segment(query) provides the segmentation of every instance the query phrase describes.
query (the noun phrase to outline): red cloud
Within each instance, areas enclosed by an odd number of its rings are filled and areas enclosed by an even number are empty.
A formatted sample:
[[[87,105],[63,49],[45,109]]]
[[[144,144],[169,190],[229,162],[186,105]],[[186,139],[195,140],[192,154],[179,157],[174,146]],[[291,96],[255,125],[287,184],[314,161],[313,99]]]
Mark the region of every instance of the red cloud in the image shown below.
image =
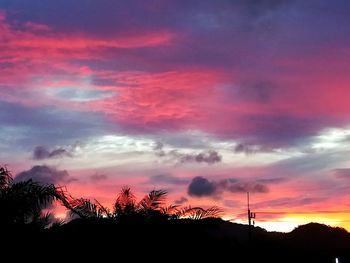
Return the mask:
[[[328,64],[320,54],[311,53],[298,60],[292,56],[271,60],[268,68],[273,70],[265,77],[255,69],[241,70],[226,68],[218,68],[214,65],[181,65],[161,60],[153,61],[147,56],[148,48],[161,47],[176,61],[177,47],[174,43],[182,42],[185,34],[180,37],[168,30],[161,30],[136,34],[124,33],[117,37],[98,37],[85,34],[57,32],[44,25],[28,22],[16,27],[11,26],[2,12],[0,22],[0,63],[6,65],[2,70],[0,81],[2,85],[2,97],[9,101],[20,101],[27,104],[54,104],[60,107],[75,107],[89,111],[99,111],[105,114],[122,129],[132,132],[154,132],[160,130],[180,130],[195,129],[225,137],[236,138],[246,143],[260,144],[272,147],[291,144],[301,138],[313,135],[325,127],[345,125],[349,120],[350,92],[348,88],[350,78],[344,69],[348,57],[344,50],[339,54],[324,52],[324,56],[330,60]],[[93,102],[67,102],[45,97],[39,89],[55,88],[68,85],[73,88],[106,89],[117,93],[114,97]],[[140,64],[144,66],[157,65],[158,70],[110,69],[88,66],[89,62],[84,63],[80,61],[96,59],[110,63],[119,59],[135,68]],[[26,92],[37,93],[30,96],[17,96]],[[96,84],[94,80],[102,80],[109,84]],[[326,52],[328,47],[322,47]],[[11,89],[11,93],[4,90]],[[141,48],[144,52],[138,53]]]
[[[123,82],[121,87],[115,87],[117,96],[88,106],[106,112],[113,119],[129,128],[154,130],[159,129],[176,129],[197,128],[199,123],[205,121],[206,113],[211,104],[215,108],[216,98],[216,90],[225,79],[223,75],[217,72],[208,70],[188,70],[184,72],[179,71],[149,74],[140,72],[125,72],[121,74],[116,74],[116,82]]]

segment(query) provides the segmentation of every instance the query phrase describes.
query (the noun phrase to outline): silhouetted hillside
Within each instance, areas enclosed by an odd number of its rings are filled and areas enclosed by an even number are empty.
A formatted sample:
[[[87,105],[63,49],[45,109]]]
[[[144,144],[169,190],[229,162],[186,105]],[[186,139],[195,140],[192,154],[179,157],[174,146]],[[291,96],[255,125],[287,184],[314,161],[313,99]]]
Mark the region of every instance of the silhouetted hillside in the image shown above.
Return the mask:
[[[123,187],[116,200],[112,210],[95,201],[82,198],[74,198],[60,188],[52,184],[43,185],[30,179],[22,182],[15,182],[7,168],[0,168],[0,248],[4,259],[15,262],[21,260],[26,262],[49,261],[83,261],[112,262],[126,261],[139,262],[158,261],[165,262],[172,261],[217,262],[301,262],[334,263],[337,256],[340,263],[349,262],[350,256],[350,234],[343,229],[312,223],[300,227],[289,233],[268,232],[262,228],[254,227],[252,233],[252,239],[248,238],[249,226],[227,222],[219,218],[220,209],[216,207],[205,209],[198,207],[181,207],[173,205],[165,206],[166,190],[152,190],[138,202],[129,187]],[[74,216],[80,217],[65,224],[55,221],[50,214],[43,213],[43,209],[54,200],[60,201]]]
[[[67,224],[50,228],[45,230],[28,226],[2,230],[4,240],[10,241],[6,246],[19,251],[35,251],[39,250],[61,258],[69,258],[90,259],[97,256],[101,261],[117,255],[127,255],[129,260],[144,260],[169,261],[173,257],[182,257],[198,261],[212,259],[216,262],[334,262],[335,257],[339,257],[341,263],[348,262],[350,253],[350,234],[344,230],[313,223],[301,226],[289,233],[268,232],[260,228],[255,228],[253,232],[253,240],[249,243],[247,236],[248,226],[215,219],[192,220],[188,219],[168,220],[161,219],[157,220],[137,217],[114,220],[97,218],[91,219],[76,219]],[[21,257],[21,253],[15,256]]]
[[[302,250],[309,251],[316,254],[324,255],[325,257],[328,255],[342,255],[350,252],[350,235],[345,229],[339,228],[334,228],[321,224],[314,223],[310,223],[305,225],[300,226],[291,232],[287,234],[287,245],[291,247],[296,250]]]

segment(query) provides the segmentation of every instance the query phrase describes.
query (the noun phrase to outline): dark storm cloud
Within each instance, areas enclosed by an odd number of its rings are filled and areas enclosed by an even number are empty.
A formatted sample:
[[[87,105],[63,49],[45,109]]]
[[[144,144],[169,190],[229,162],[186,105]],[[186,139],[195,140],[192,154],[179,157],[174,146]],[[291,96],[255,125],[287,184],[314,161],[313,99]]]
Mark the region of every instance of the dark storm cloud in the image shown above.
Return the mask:
[[[66,150],[67,149],[62,148],[58,148],[53,150],[49,150],[47,147],[43,146],[37,146],[34,150],[33,154],[33,158],[36,160],[49,159],[53,158],[72,157],[71,153]]]
[[[192,196],[199,197],[207,196],[211,196],[215,194],[217,189],[216,184],[215,182],[211,182],[205,178],[201,177],[194,177],[188,187],[188,194]]]
[[[29,170],[21,172],[15,176],[15,181],[23,181],[31,179],[34,181],[46,184],[55,184],[68,183],[72,181],[73,181],[77,180],[69,176],[68,172],[65,170],[57,170],[56,168],[44,165],[40,165],[42,166],[35,166],[33,167]]]
[[[247,182],[239,181],[235,179],[225,179],[217,181],[211,181],[203,177],[200,176],[193,178],[191,182],[188,187],[188,195],[196,197],[206,197],[204,196],[213,197],[217,197],[223,194],[223,192],[238,193],[252,192],[253,193],[267,193],[269,190],[265,184],[257,182]]]

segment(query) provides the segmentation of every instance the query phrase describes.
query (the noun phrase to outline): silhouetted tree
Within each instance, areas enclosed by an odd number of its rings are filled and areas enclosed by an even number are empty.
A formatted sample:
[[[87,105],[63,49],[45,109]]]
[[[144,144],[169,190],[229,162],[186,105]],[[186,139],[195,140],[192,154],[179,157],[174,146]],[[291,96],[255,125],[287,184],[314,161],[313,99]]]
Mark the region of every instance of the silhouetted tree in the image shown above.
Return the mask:
[[[71,199],[66,206],[70,211],[71,215],[77,215],[82,218],[101,218],[107,216],[107,218],[110,214],[109,210],[98,203],[98,201],[93,202],[88,199],[81,198],[77,199]]]
[[[181,208],[175,205],[166,206],[165,201],[167,196],[167,192],[163,190],[153,190],[137,202],[134,194],[128,186],[123,187],[117,197],[112,210],[104,206],[96,200],[92,201],[90,199],[80,198],[76,199],[67,194],[63,189],[52,184],[41,184],[30,179],[25,181],[15,182],[9,170],[5,167],[0,167],[0,222],[9,224],[14,223],[26,224],[31,223],[35,223],[44,227],[52,222],[53,215],[49,213],[43,215],[42,210],[55,200],[59,200],[66,208],[70,210],[71,215],[76,215],[82,218],[109,218],[113,219],[131,217],[174,219],[188,218],[193,219],[200,219],[212,217],[219,217],[221,212],[217,207],[212,207],[208,209],[204,209],[199,207],[189,207]]]
[[[14,182],[13,178],[9,170],[5,167],[0,167],[0,222],[4,224],[21,224],[36,223],[43,226],[47,225],[52,217],[51,214],[42,215],[42,209],[46,207],[56,199],[66,202],[64,192],[59,188],[52,184],[47,184],[43,185],[32,180]]]
[[[209,218],[216,218],[221,216],[222,212],[222,210],[218,207],[214,206],[207,209],[204,209],[200,207],[193,207],[189,206],[178,210],[175,214],[176,218],[180,218],[178,219],[185,218],[193,219],[195,220]]]
[[[97,200],[92,201],[88,199],[81,198],[72,200],[68,206],[71,210],[71,214],[75,214],[83,218],[113,218],[113,219],[129,217],[155,218],[172,219],[180,219],[184,218],[195,219],[200,219],[218,217],[221,215],[221,210],[216,207],[211,207],[207,209],[199,207],[190,207],[181,208],[175,205],[166,206],[165,201],[167,196],[167,192],[163,190],[153,190],[145,196],[137,203],[136,199],[129,186],[124,186],[118,195],[113,207],[113,212],[99,203]]]
[[[129,187],[126,186],[121,189],[121,191],[118,195],[113,207],[113,213],[112,217],[125,216],[135,215],[137,212],[137,207],[135,195],[134,195]]]

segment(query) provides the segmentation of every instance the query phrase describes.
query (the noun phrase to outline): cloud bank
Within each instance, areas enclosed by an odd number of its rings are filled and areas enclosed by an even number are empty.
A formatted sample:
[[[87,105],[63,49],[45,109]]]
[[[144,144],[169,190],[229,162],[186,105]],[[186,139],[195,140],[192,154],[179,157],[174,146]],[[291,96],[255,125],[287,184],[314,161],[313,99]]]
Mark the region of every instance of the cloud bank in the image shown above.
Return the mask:
[[[31,180],[45,184],[65,184],[75,180],[74,178],[70,177],[67,171],[65,170],[57,170],[56,168],[44,165],[38,165],[33,167],[29,170],[18,173],[15,178],[15,181],[22,181]]]
[[[203,177],[200,176],[193,178],[188,187],[188,191],[187,191],[190,196],[197,197],[217,197],[221,195],[225,192],[234,193],[244,193],[248,192],[255,193],[267,193],[269,190],[265,184],[256,182],[244,182],[234,179],[226,179],[215,181],[211,181]]]

